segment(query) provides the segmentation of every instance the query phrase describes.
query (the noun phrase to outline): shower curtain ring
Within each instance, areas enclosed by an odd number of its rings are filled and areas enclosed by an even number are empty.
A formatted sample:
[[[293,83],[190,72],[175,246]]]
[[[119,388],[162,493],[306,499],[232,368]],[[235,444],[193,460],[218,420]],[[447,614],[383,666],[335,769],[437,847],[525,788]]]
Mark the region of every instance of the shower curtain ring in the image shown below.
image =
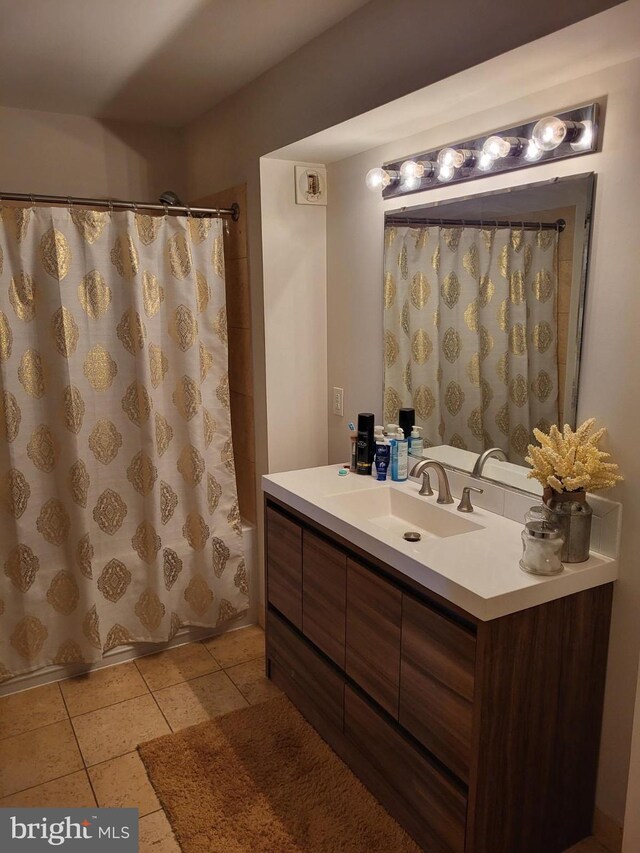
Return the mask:
[[[114,209],[113,205],[113,201],[112,199],[108,199],[108,204],[109,214],[112,215],[113,215]]]
[[[168,206],[166,202],[163,203],[164,213],[164,217],[166,221],[168,218]]]

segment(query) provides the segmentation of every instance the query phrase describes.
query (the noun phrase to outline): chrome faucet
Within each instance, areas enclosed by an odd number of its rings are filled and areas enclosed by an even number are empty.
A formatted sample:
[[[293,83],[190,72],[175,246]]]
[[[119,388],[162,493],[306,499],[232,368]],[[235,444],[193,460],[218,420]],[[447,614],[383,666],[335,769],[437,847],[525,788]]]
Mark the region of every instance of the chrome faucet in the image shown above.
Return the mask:
[[[416,479],[423,473],[427,473],[425,469],[432,468],[436,472],[438,480],[438,495],[437,502],[441,504],[449,504],[454,502],[451,494],[447,475],[443,466],[435,460],[423,459],[414,465],[409,473],[409,477]]]
[[[494,447],[486,450],[479,456],[475,463],[471,476],[477,478],[481,477],[484,466],[488,459],[495,458],[504,461],[508,461],[506,454],[501,448]]]

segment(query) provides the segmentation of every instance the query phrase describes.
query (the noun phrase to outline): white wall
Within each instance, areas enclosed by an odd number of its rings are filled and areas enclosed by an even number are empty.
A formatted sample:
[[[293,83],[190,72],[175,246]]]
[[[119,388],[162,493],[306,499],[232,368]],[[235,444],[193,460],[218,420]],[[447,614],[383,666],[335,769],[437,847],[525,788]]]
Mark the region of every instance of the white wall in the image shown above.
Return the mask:
[[[637,392],[637,366],[640,362],[640,339],[635,318],[640,317],[639,257],[637,235],[640,212],[639,181],[633,166],[640,130],[637,94],[640,84],[640,60],[635,60],[493,108],[488,98],[477,98],[476,114],[328,166],[329,205],[327,220],[328,270],[328,384],[345,388],[345,419],[328,414],[330,461],[341,462],[349,442],[344,423],[360,410],[382,412],[382,235],[384,210],[400,208],[402,201],[384,202],[364,186],[366,170],[385,161],[465,138],[601,97],[607,100],[602,152],[529,170],[475,181],[463,188],[453,186],[410,196],[405,203],[415,204],[592,170],[597,173],[593,244],[587,296],[578,419],[594,416],[609,429],[609,445],[627,480],[614,493],[624,506],[621,576],[616,584],[597,801],[602,811],[623,823],[640,638],[640,577],[636,568],[640,544],[640,460],[636,436],[640,419],[640,396]]]
[[[267,402],[268,467],[270,472],[318,466],[326,463],[327,444],[326,392],[327,335],[326,298],[326,207],[295,204],[294,162],[263,158],[261,162],[263,281],[265,323],[265,362],[266,384],[269,391]]]
[[[0,191],[8,192],[83,196],[116,197],[127,200],[154,200],[164,189],[173,189],[179,193],[184,193],[184,152],[181,133],[176,130],[122,122],[105,122],[82,116],[0,107]]]

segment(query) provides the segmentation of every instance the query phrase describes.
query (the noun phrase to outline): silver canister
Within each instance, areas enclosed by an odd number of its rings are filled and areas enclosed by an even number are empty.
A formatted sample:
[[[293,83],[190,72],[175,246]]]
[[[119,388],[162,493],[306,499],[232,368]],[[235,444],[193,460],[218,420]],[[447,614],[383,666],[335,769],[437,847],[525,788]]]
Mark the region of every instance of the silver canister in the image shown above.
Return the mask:
[[[576,563],[585,561],[589,558],[592,516],[592,509],[586,499],[586,493],[582,491],[572,492],[553,493],[545,500],[550,513],[549,521],[562,531],[564,542],[562,553],[562,561],[566,563]]]

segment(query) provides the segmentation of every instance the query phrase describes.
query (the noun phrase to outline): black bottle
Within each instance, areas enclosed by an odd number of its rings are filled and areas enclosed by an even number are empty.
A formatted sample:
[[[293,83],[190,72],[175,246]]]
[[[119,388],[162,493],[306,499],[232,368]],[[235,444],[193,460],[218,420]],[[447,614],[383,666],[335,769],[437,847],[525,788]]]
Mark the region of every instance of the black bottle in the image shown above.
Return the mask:
[[[374,434],[374,424],[375,416],[371,413],[359,413],[358,418],[357,451],[357,473],[361,475],[371,475],[372,464],[375,451]]]
[[[415,410],[412,408],[406,407],[408,408],[399,408],[398,425],[403,432],[405,438],[409,437],[415,424]]]

